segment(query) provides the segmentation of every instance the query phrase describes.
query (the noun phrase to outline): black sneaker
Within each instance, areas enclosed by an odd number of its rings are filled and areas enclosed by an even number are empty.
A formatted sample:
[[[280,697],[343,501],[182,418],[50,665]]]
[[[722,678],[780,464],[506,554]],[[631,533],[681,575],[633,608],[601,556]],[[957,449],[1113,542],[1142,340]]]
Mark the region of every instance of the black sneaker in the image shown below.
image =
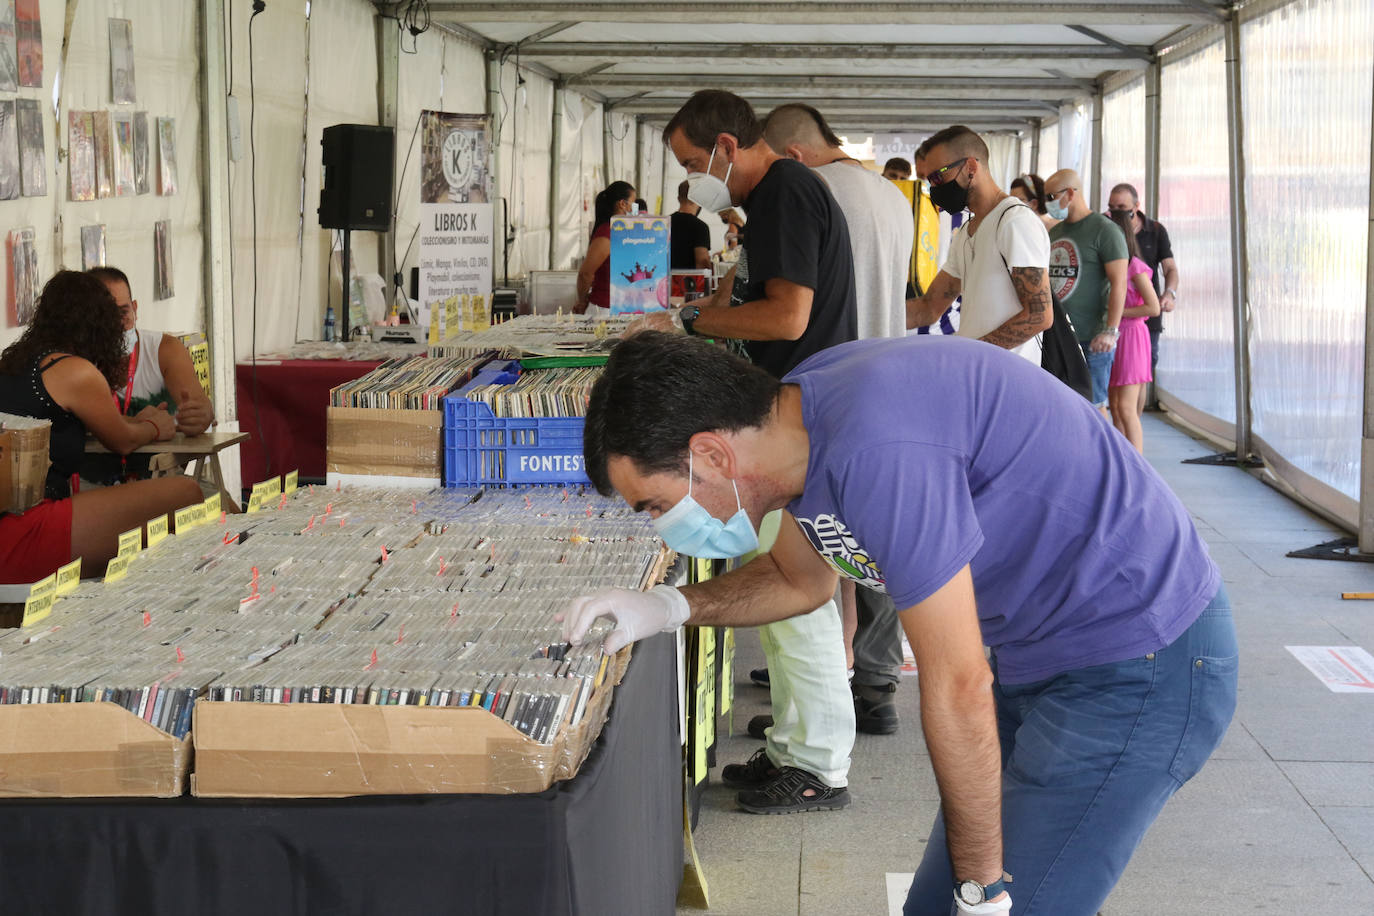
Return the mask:
[[[730,764],[723,767],[721,773],[722,781],[727,785],[742,788],[755,788],[766,784],[780,776],[780,771],[768,757],[765,748],[760,748],[743,764]]]
[[[882,687],[851,684],[851,690],[853,698],[857,730],[869,734],[886,735],[895,733],[898,729],[899,721],[895,700],[896,684],[890,683]]]
[[[756,685],[767,688],[770,687],[769,671],[767,667],[756,669],[750,670],[750,679]]]
[[[748,724],[747,729],[749,736],[759,740],[766,740],[765,730],[774,725],[774,717],[771,715],[758,715],[751,718]]]
[[[757,814],[785,814],[818,811],[837,810],[845,807],[851,802],[847,787],[834,788],[827,786],[811,773],[794,767],[784,767],[776,778],[756,789],[741,791],[737,797],[738,805],[747,812]]]

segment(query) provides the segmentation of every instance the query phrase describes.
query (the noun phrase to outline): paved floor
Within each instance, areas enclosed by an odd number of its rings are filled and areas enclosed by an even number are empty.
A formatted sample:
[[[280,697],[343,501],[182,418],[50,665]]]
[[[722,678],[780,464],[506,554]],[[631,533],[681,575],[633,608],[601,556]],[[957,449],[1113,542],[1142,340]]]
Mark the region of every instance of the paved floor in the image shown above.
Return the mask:
[[[1374,565],[1285,558],[1284,553],[1341,535],[1250,475],[1235,469],[1180,464],[1180,460],[1214,452],[1152,415],[1146,417],[1146,455],[1188,506],[1222,571],[1235,607],[1242,657],[1238,713],[1222,745],[1203,771],[1167,805],[1101,912],[1106,916],[1333,913],[1374,915],[1374,694],[1333,693],[1286,650],[1286,646],[1361,646],[1374,652],[1374,601],[1342,601],[1342,591],[1374,591]],[[920,729],[916,685],[907,681],[899,693],[903,726],[895,736],[858,736],[850,779],[854,803],[845,811],[764,818],[736,811],[732,792],[716,782],[706,792],[695,840],[710,890],[711,912],[731,916],[881,916],[890,912],[888,883],[901,888],[920,857],[938,799]],[[738,702],[732,736],[721,741],[718,764],[744,760],[759,744],[743,733],[749,716],[766,711],[767,691],[748,683],[748,670],[763,663],[756,633],[741,630],[735,674]]]

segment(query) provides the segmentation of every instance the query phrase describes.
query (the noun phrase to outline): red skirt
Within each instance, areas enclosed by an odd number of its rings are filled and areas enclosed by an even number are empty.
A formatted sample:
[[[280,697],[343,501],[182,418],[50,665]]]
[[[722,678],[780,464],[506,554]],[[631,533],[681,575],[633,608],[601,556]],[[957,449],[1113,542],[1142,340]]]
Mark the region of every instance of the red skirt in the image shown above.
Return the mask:
[[[0,584],[22,584],[36,582],[46,577],[71,560],[72,526],[72,499],[45,500],[23,513],[0,515]]]

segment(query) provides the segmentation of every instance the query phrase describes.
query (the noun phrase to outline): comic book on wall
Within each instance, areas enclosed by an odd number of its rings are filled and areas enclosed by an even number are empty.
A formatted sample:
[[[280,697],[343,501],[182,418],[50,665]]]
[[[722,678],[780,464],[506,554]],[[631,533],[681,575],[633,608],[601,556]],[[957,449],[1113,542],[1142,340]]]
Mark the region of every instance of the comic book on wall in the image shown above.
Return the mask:
[[[82,226],[81,231],[82,255],[82,270],[88,270],[97,266],[106,266],[105,224]]]
[[[18,87],[17,51],[15,25],[15,0],[0,0],[0,91],[15,91]]]
[[[132,45],[132,28],[130,20],[111,18],[109,22],[109,35],[112,101],[116,103],[132,103],[136,101],[136,95],[133,52]]]
[[[17,100],[17,119],[22,195],[28,197],[45,196],[47,192],[45,146],[43,131],[43,116],[40,103],[37,99],[22,98]]]
[[[114,188],[113,175],[114,170],[112,140],[111,119],[109,111],[92,111],[92,131],[95,156],[95,183],[96,197],[103,199],[112,197]]]
[[[39,0],[16,0],[16,26],[18,82],[22,87],[41,88],[43,84],[43,55]]]
[[[160,220],[155,223],[155,277],[155,300],[169,299],[174,295],[170,246],[170,220]]]
[[[135,192],[134,135],[133,117],[132,112],[115,112],[112,116],[114,163],[114,183],[116,196],[133,196]]]
[[[95,157],[92,113],[88,111],[70,111],[69,116],[68,159],[68,176],[69,180],[68,199],[72,201],[89,201],[95,199]]]
[[[134,112],[133,127],[134,131],[133,142],[133,156],[135,193],[139,195],[150,193],[149,172],[149,137],[147,112],[143,111]]]
[[[26,325],[32,320],[38,288],[38,269],[34,227],[26,227],[10,231],[7,245],[10,263],[9,306],[10,327]]]
[[[20,198],[20,166],[16,117],[16,105],[14,99],[2,99],[0,103],[0,200],[10,200]]]
[[[159,154],[159,195],[170,196],[177,192],[177,179],[175,133],[175,120],[169,117],[158,117],[157,127]]]

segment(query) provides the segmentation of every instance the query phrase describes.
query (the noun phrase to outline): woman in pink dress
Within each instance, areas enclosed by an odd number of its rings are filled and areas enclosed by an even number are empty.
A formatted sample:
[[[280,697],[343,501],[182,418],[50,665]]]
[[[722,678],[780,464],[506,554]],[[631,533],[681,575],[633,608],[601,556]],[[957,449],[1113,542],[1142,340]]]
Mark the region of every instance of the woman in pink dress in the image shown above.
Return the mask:
[[[1160,314],[1160,305],[1152,283],[1152,269],[1140,258],[1132,217],[1111,213],[1110,217],[1121,229],[1126,239],[1129,258],[1127,270],[1129,281],[1109,385],[1109,409],[1114,426],[1126,437],[1137,450],[1143,453],[1143,432],[1136,406],[1142,386],[1152,381],[1150,338],[1145,319]]]

